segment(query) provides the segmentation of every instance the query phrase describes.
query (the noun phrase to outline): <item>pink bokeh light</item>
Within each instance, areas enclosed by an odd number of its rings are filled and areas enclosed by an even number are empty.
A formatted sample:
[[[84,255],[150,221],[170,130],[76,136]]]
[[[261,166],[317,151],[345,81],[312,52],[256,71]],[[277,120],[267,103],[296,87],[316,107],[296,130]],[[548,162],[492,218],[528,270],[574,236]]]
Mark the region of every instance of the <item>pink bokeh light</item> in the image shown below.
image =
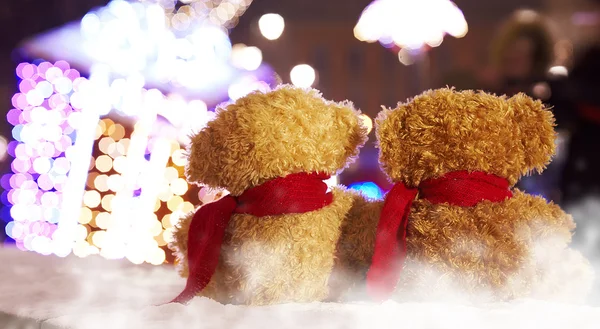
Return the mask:
[[[71,98],[77,99],[78,87],[85,79],[65,61],[58,61],[53,64],[49,62],[43,62],[38,65],[23,62],[16,67],[16,74],[21,80],[18,85],[19,91],[12,98],[13,108],[9,110],[6,116],[7,120],[13,127],[12,133],[14,140],[8,146],[8,152],[13,158],[11,168],[14,174],[3,176],[3,184],[10,188],[5,195],[6,200],[12,205],[11,212],[13,219],[6,227],[7,234],[16,241],[16,247],[25,250],[34,250],[40,239],[51,238],[59,222],[62,193],[72,164],[64,153],[75,143],[71,135],[75,132],[74,125],[69,123],[71,115],[80,113],[81,108],[71,104]]]

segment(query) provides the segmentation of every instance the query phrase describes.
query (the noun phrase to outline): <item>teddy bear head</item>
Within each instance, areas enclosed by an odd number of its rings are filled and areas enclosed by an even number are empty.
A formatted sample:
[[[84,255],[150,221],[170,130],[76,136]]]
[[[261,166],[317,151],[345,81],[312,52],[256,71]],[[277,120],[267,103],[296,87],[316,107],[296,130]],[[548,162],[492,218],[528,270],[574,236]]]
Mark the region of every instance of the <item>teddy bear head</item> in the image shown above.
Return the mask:
[[[191,137],[186,174],[189,181],[213,188],[225,188],[234,196],[250,188],[261,184],[271,179],[301,172],[316,172],[334,175],[351,163],[358,154],[360,148],[366,141],[367,131],[358,113],[349,102],[336,103],[324,100],[318,91],[311,89],[304,89],[283,85],[269,92],[254,92],[226,106],[217,109],[215,119],[211,121],[198,133]]]
[[[462,170],[481,171],[506,178],[513,187],[521,176],[533,171],[541,172],[550,161],[555,149],[554,116],[541,103],[523,94],[516,95],[511,98],[489,94],[484,92],[458,91],[448,88],[426,91],[405,104],[400,104],[394,109],[384,109],[376,119],[377,133],[381,167],[391,180],[395,182],[400,181],[409,186],[416,187],[424,180],[439,177],[449,172]]]

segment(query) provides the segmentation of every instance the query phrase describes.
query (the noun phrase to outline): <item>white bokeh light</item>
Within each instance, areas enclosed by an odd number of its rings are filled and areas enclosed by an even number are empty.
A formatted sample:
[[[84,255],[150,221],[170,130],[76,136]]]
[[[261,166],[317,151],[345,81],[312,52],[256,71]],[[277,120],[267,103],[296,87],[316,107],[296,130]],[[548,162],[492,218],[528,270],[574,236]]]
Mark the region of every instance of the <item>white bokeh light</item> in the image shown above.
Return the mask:
[[[290,78],[292,83],[296,86],[302,88],[307,88],[312,86],[315,81],[316,77],[316,73],[314,69],[310,65],[306,64],[302,64],[294,66],[290,72]]]
[[[262,60],[262,53],[260,49],[256,47],[252,46],[247,46],[243,44],[237,44],[232,47],[231,59],[232,63],[235,67],[250,71],[253,71],[260,67]]]
[[[354,36],[361,41],[372,42],[378,41],[386,45],[395,44],[400,47],[405,47],[413,49],[419,49],[425,45],[436,47],[442,43],[445,33],[457,38],[465,36],[468,31],[468,25],[460,9],[452,2],[448,0],[421,0],[417,1],[407,0],[376,0],[366,7],[354,29]]]
[[[266,39],[271,40],[275,40],[279,38],[282,34],[284,30],[285,26],[285,22],[282,16],[278,14],[272,13],[262,15],[258,22],[260,32]]]

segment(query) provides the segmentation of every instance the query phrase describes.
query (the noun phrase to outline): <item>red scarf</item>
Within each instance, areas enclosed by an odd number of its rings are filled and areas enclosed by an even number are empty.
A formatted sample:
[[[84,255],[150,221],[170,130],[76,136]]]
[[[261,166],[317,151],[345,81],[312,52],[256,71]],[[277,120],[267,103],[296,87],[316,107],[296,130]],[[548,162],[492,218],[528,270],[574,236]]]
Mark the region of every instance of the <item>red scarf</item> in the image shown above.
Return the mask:
[[[188,234],[188,260],[189,274],[185,289],[171,302],[185,303],[190,300],[208,284],[218,264],[224,233],[233,214],[248,214],[258,217],[297,213],[304,213],[317,210],[330,204],[333,200],[333,195],[327,191],[328,187],[322,180],[328,179],[330,175],[313,173],[298,173],[271,180],[261,185],[247,190],[238,197],[226,196],[217,201],[204,205],[198,209],[191,222]]]
[[[370,296],[376,300],[385,300],[391,295],[399,279],[407,249],[406,244],[406,232],[410,210],[413,200],[418,196],[434,204],[446,203],[457,206],[466,207],[471,207],[484,200],[499,202],[512,197],[508,181],[503,178],[482,172],[455,171],[448,173],[442,177],[423,181],[418,188],[410,188],[401,183],[396,183],[386,197],[377,229],[374,252],[371,265],[367,275],[367,289]]]

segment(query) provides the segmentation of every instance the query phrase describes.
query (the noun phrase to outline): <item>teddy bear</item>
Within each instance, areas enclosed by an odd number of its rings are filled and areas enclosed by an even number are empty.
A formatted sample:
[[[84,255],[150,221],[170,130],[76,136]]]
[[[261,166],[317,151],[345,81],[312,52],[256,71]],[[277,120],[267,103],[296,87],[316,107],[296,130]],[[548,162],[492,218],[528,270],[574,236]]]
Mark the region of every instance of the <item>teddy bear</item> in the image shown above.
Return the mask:
[[[181,275],[187,278],[186,288],[172,301],[185,303],[195,296],[204,296],[225,304],[264,305],[291,302],[308,302],[326,300],[331,294],[329,280],[334,264],[341,226],[353,205],[357,195],[340,186],[329,188],[324,181],[337,174],[353,162],[367,138],[367,129],[351,102],[336,102],[325,100],[318,91],[283,85],[269,92],[254,92],[216,110],[216,118],[191,138],[186,169],[186,175],[189,181],[214,189],[223,189],[229,192],[217,201],[203,205],[194,212],[182,218],[176,226],[171,246],[177,258]]]
[[[376,300],[394,299],[401,300],[459,298],[475,299],[481,301],[502,301],[523,297],[582,302],[590,289],[594,274],[586,258],[568,246],[575,227],[573,219],[558,206],[540,197],[528,194],[513,188],[520,177],[533,171],[541,172],[550,160],[555,148],[554,115],[540,103],[521,93],[511,98],[473,91],[457,91],[451,88],[427,91],[395,109],[384,109],[376,118],[376,132],[380,154],[380,167],[394,184],[383,200],[355,202],[349,221],[343,226],[340,245],[345,246],[339,268],[351,268],[353,273],[365,273],[365,293]]]

